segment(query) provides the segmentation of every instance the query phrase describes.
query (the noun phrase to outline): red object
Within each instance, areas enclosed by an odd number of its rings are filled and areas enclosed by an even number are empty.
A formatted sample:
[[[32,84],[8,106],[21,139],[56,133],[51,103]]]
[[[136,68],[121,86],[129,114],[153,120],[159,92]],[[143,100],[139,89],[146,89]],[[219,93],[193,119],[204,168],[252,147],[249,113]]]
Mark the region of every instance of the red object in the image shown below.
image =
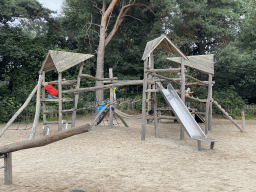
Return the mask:
[[[43,87],[49,92],[50,95],[54,96],[58,95],[58,91],[51,85],[53,84],[49,84],[47,87]]]

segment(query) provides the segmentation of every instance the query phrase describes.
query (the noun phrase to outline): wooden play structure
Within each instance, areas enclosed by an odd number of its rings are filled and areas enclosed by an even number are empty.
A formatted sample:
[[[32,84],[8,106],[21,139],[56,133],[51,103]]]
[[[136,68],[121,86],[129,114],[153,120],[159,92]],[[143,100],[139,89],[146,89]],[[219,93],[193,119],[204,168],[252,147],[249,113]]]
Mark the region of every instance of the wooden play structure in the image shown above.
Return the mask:
[[[149,119],[154,121],[155,137],[159,137],[158,123],[160,119],[170,119],[177,120],[181,123],[180,136],[181,141],[185,136],[185,132],[198,142],[198,150],[202,150],[201,146],[201,142],[211,142],[210,148],[213,149],[214,143],[218,140],[206,138],[206,134],[212,129],[212,102],[216,105],[240,131],[244,130],[237,125],[233,120],[217,102],[212,99],[212,91],[214,71],[213,55],[193,56],[186,56],[164,35],[163,35],[147,43],[142,59],[144,62],[144,80],[119,80],[113,76],[113,70],[109,69],[109,78],[97,78],[87,74],[83,74],[84,61],[94,56],[93,55],[50,50],[47,55],[39,73],[38,83],[22,106],[14,115],[0,132],[0,138],[11,124],[28,104],[35,93],[37,92],[36,107],[36,111],[33,125],[29,140],[0,147],[0,158],[4,158],[4,166],[0,168],[5,168],[5,184],[12,184],[12,152],[24,149],[43,146],[71,136],[89,131],[93,127],[98,124],[109,114],[109,128],[113,128],[113,116],[116,115],[127,128],[128,125],[123,118],[142,118],[142,123],[141,140],[146,140],[146,125]],[[92,123],[76,128],[75,127],[77,109],[80,92],[95,91],[102,89],[110,89],[110,96],[109,101],[97,115]],[[129,85],[143,85],[142,115],[132,116],[113,108],[115,104],[113,97],[113,88]],[[189,119],[191,115],[203,113],[193,109],[189,112],[184,103],[187,102],[201,102],[206,103],[205,122],[205,135],[202,131],[198,137],[191,136],[191,131],[185,125],[186,118],[181,117],[178,113],[180,111],[187,114]],[[170,67],[167,69],[155,69],[153,52],[157,47],[178,57],[167,58],[171,61],[177,63],[177,68]],[[42,85],[45,81],[45,73],[56,69],[58,73],[58,80],[49,82],[54,85],[58,85],[58,98],[52,99],[46,98],[46,93]],[[207,99],[200,99],[189,96],[185,94],[185,87],[192,85],[208,86],[208,95]],[[35,139],[41,108],[43,109],[43,125],[46,127],[51,124],[58,124],[58,132],[47,135],[45,127],[43,136]],[[62,76],[63,72],[79,64],[79,70],[77,80],[65,80]],[[203,72],[208,75],[208,81],[201,81],[193,77],[186,74],[186,67]],[[80,88],[80,81],[82,77],[92,79],[98,81],[103,81],[104,85],[84,88]],[[158,108],[156,95],[159,91],[164,95],[167,102],[171,107],[169,108]],[[57,102],[59,109],[56,111],[46,111],[46,102]],[[47,121],[46,114],[54,112],[58,112],[58,121],[54,122]],[[165,116],[158,112],[162,110],[173,110],[175,117]],[[73,108],[69,109],[63,109],[63,102],[73,102]],[[70,122],[63,119],[63,113],[72,113],[72,119]],[[176,90],[169,84],[166,90],[162,83],[163,83],[169,82],[179,87]],[[61,89],[63,85],[68,85],[75,86],[75,88],[65,90]],[[179,108],[175,110],[170,99],[176,99],[174,104],[179,104]],[[66,98],[63,94],[74,93],[74,98]],[[64,124],[71,124],[71,129],[63,130]],[[176,74],[176,77],[168,76],[164,76],[163,73],[168,74]],[[148,115],[148,112],[153,109],[153,115]],[[201,128],[196,128],[195,131],[201,131]],[[171,93],[174,96],[170,97]]]
[[[142,113],[142,123],[141,140],[145,140],[146,132],[146,123],[148,119],[152,119],[152,117],[146,117],[147,112],[153,108],[154,114],[153,120],[154,118],[155,137],[159,137],[158,123],[161,118],[164,118],[156,111],[161,111],[157,107],[156,93],[164,89],[161,82],[167,81],[179,87],[176,91],[180,96],[183,103],[188,102],[199,102],[206,103],[205,116],[205,136],[202,132],[200,137],[192,137],[190,132],[197,131],[201,131],[201,128],[198,127],[194,130],[189,130],[184,127],[182,120],[186,123],[184,119],[180,119],[183,117],[178,117],[173,108],[168,110],[171,110],[175,113],[177,118],[181,124],[180,135],[180,139],[183,140],[185,136],[185,131],[193,138],[198,141],[198,149],[201,150],[201,141],[206,141],[211,142],[211,149],[213,149],[214,144],[217,140],[207,138],[206,135],[208,131],[212,130],[212,103],[214,103],[228,118],[239,130],[243,132],[243,129],[238,126],[233,120],[217,102],[212,100],[212,87],[214,83],[212,79],[214,75],[214,68],[213,55],[186,56],[164,35],[163,35],[147,43],[142,59],[144,62],[144,73],[143,90]],[[154,60],[153,51],[157,48],[161,49],[177,57],[168,58],[168,59],[178,64],[178,68],[174,68],[171,66],[167,69],[154,69]],[[185,94],[185,87],[193,85],[208,86],[208,95],[207,99],[199,99]],[[195,78],[191,76],[186,74],[186,67],[195,70],[202,72],[208,76],[208,81],[202,81]],[[171,77],[159,75],[163,73],[168,74],[176,74],[180,77]],[[203,112],[198,112],[194,109],[191,110],[194,116],[197,113],[201,113]],[[164,99],[168,100],[167,98]]]

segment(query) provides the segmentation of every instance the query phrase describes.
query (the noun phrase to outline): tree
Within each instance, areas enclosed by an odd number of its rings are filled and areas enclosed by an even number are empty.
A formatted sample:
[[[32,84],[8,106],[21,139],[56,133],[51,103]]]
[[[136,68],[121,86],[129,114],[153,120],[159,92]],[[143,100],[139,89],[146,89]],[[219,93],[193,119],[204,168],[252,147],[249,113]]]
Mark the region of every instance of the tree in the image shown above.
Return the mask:
[[[69,30],[73,29],[73,33],[69,33],[68,37],[72,39],[76,39],[77,44],[73,41],[72,47],[81,48],[85,51],[96,51],[97,56],[96,77],[103,78],[105,65],[107,60],[110,61],[109,57],[104,57],[108,54],[113,60],[114,55],[118,55],[116,52],[120,53],[116,58],[114,63],[124,60],[120,55],[126,56],[124,53],[127,49],[130,46],[135,45],[133,53],[135,53],[135,60],[140,60],[148,37],[153,27],[159,27],[164,25],[155,25],[157,20],[170,15],[169,11],[173,10],[172,0],[153,1],[143,0],[115,0],[109,1],[105,0],[101,1],[95,1],[87,2],[89,1],[66,0],[65,5],[64,12],[67,18],[63,23]],[[103,99],[103,91],[99,91],[97,94],[97,100],[99,101]],[[141,43],[140,57],[138,54],[138,49],[139,38]],[[107,46],[112,47],[109,55],[106,50]],[[102,82],[96,82],[96,86],[102,85]],[[162,29],[157,31],[158,35],[161,34]],[[111,40],[115,42],[115,44],[110,44]],[[106,66],[114,66],[112,63]],[[119,37],[114,38],[115,34]],[[121,53],[121,49],[125,51]],[[74,21],[71,23],[67,21]],[[114,47],[115,53],[112,48]],[[78,29],[75,32],[74,29]]]
[[[170,22],[169,28],[173,33],[170,34],[173,41],[180,46],[183,52],[187,55],[200,55],[205,54],[210,52],[215,53],[220,49],[223,44],[228,44],[238,33],[239,28],[242,21],[241,17],[246,11],[245,1],[241,0],[189,0],[191,1],[183,0],[177,0],[178,6],[180,8],[180,12],[175,13],[179,19],[176,19]]]

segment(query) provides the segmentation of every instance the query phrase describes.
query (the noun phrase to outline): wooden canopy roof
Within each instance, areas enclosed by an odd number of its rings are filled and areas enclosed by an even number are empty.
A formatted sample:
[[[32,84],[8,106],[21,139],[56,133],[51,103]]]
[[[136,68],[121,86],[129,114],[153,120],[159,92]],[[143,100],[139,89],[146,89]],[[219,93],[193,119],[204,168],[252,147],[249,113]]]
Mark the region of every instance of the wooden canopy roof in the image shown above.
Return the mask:
[[[205,73],[214,75],[214,63],[213,54],[208,54],[210,55],[204,55],[188,56],[188,60],[185,61],[185,66],[187,66],[193,68],[197,70]],[[173,57],[171,58],[167,58],[170,60],[179,63],[181,63],[181,58],[179,57]]]
[[[81,62],[86,60],[94,56],[95,55],[87,54],[74,53],[70,52],[58,51],[49,50],[49,51],[43,64],[40,71],[40,75],[44,70],[46,72],[51,71],[57,69],[58,73],[62,72],[76,65]]]
[[[163,50],[169,53],[176,55],[176,56],[185,58],[187,61],[187,57],[183,54],[181,50],[176,47],[166,36],[167,35],[161,35],[161,36],[153,40],[148,42],[144,51],[143,58],[142,56],[142,60],[145,60],[153,51],[155,49],[158,47]]]

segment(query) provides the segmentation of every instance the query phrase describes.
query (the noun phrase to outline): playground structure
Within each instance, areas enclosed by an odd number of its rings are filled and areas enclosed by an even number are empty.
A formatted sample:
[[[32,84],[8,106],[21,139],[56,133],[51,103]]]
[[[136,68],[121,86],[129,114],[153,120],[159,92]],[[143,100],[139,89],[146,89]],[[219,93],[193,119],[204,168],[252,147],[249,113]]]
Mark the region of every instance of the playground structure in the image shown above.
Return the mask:
[[[201,151],[201,142],[211,142],[211,148],[212,150],[217,139],[210,139],[205,136],[212,128],[212,103],[216,104],[219,109],[223,110],[212,98],[212,87],[213,83],[212,78],[214,74],[213,55],[187,57],[164,35],[163,35],[147,43],[142,59],[144,60],[144,80],[118,80],[113,75],[112,69],[109,69],[109,78],[97,78],[87,74],[82,74],[84,61],[92,57],[94,55],[55,51],[49,51],[45,60],[39,73],[38,83],[23,105],[9,121],[0,133],[0,138],[15,119],[28,104],[37,90],[36,113],[29,141],[8,145],[0,148],[0,157],[4,158],[5,164],[3,168],[5,168],[5,184],[12,184],[11,152],[24,149],[43,146],[62,139],[69,137],[73,135],[83,133],[75,130],[82,129],[86,132],[102,120],[109,113],[109,127],[113,128],[113,114],[115,113],[122,121],[125,126],[129,127],[123,118],[142,118],[142,123],[141,140],[145,140],[146,136],[146,121],[149,119],[154,120],[155,133],[155,137],[159,137],[158,123],[160,119],[167,118],[158,114],[157,102],[156,97],[157,92],[161,92],[169,106],[176,116],[172,119],[177,119],[181,123],[180,136],[181,141],[185,136],[185,132],[193,139],[197,140],[198,146],[198,150]],[[93,122],[85,127],[75,128],[76,115],[79,96],[80,92],[100,90],[101,89],[110,89],[110,101],[95,118]],[[140,85],[143,84],[142,116],[130,116],[118,110],[113,110],[115,104],[113,98],[113,88],[130,85]],[[185,101],[194,102],[206,102],[205,125],[205,134],[195,121],[185,105]],[[153,52],[157,47],[178,57],[168,58],[170,60],[178,63],[178,68],[160,69],[155,69]],[[53,81],[49,83],[58,85],[58,90],[59,94],[57,99],[45,99],[45,89],[42,89],[42,83],[45,82],[45,73],[56,69],[58,73],[58,81]],[[197,85],[208,86],[208,98],[204,100],[185,95],[185,85]],[[58,132],[50,135],[44,133],[42,137],[35,139],[40,114],[41,102],[43,110],[43,125],[47,126],[50,124],[58,124]],[[58,122],[48,122],[46,118],[46,113],[51,113],[54,111],[46,111],[46,102],[58,102],[59,106],[58,115]],[[185,66],[201,71],[209,75],[209,81],[201,81],[193,77],[186,74]],[[78,64],[80,64],[77,80],[63,80],[62,76],[62,72]],[[85,88],[80,88],[80,81],[82,77],[93,79],[97,81],[103,81],[105,85]],[[162,82],[169,81],[179,86],[180,90],[176,90],[169,84],[166,90],[163,86]],[[62,119],[62,113],[72,113],[72,121],[69,122]],[[63,110],[62,106],[63,102],[70,102],[74,102],[73,108]],[[178,74],[180,78],[172,78],[157,74],[164,73]],[[62,90],[62,85],[75,85],[76,89]],[[74,93],[74,99],[63,98],[63,94]],[[71,129],[62,131],[64,123],[71,124]],[[221,111],[238,127],[240,131],[243,131],[232,119],[225,111]],[[147,111],[151,110],[153,101],[154,116],[147,115]],[[193,82],[186,82],[186,78],[195,81]],[[195,110],[191,110],[195,114]],[[106,113],[103,115],[103,110]],[[100,121],[97,120],[100,116]]]

